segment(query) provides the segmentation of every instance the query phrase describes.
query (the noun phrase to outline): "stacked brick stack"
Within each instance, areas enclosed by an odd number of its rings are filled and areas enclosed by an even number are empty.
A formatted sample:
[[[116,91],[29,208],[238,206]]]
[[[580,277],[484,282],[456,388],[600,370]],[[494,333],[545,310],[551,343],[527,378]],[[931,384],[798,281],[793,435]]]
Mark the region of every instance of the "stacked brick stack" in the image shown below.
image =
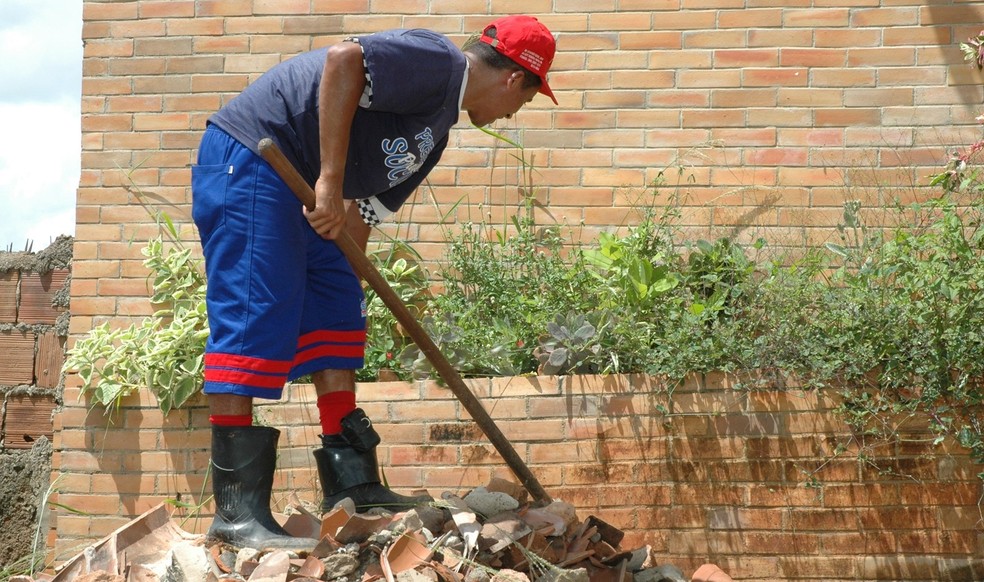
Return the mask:
[[[65,333],[59,333],[56,325],[65,308],[53,304],[56,294],[65,288],[69,273],[67,267],[43,273],[15,270],[0,273],[0,348],[5,364],[0,369],[0,392],[3,396],[2,446],[4,450],[29,448],[39,436],[52,437],[51,413],[55,405],[64,357]]]
[[[48,486],[54,427],[54,411],[61,401],[61,370],[65,355],[65,343],[68,331],[68,284],[72,251],[72,237],[60,237],[55,243],[39,253],[0,253],[0,395],[0,533],[0,564],[29,554],[40,513],[39,508]]]

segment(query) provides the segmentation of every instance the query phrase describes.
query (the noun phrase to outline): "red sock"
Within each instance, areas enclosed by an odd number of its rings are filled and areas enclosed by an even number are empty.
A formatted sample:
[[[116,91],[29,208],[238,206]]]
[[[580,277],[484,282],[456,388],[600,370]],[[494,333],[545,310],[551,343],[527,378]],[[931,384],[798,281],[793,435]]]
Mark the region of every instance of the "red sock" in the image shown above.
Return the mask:
[[[341,433],[341,419],[356,409],[355,400],[355,393],[351,391],[343,390],[342,391],[330,392],[322,395],[318,397],[317,404],[319,411],[319,416],[323,434],[330,435]]]
[[[252,426],[252,415],[210,415],[209,418],[210,423],[214,426],[237,427],[247,427]]]

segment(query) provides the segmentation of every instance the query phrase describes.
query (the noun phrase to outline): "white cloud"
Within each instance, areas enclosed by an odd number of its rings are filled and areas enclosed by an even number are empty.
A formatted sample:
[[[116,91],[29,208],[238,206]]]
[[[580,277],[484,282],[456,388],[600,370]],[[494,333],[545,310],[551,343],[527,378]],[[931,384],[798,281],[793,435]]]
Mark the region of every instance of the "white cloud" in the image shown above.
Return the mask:
[[[74,234],[75,195],[80,174],[80,122],[77,104],[64,103],[0,104],[0,118],[5,131],[5,138],[0,141],[0,242],[5,250],[11,242],[16,250],[22,250],[27,237],[34,240],[34,249],[39,250],[60,234]],[[69,222],[63,218],[68,215],[72,216]]]
[[[4,139],[0,140],[0,250],[22,250],[27,240],[32,240],[35,252],[45,247],[59,234],[74,234],[75,196],[80,174],[80,117],[82,0],[0,0],[0,54],[8,55],[0,60],[0,125],[4,130]]]
[[[7,102],[42,101],[56,101],[69,96],[78,99],[81,91],[82,21],[82,0],[1,0],[0,5],[0,54],[4,55],[0,62],[0,101]]]

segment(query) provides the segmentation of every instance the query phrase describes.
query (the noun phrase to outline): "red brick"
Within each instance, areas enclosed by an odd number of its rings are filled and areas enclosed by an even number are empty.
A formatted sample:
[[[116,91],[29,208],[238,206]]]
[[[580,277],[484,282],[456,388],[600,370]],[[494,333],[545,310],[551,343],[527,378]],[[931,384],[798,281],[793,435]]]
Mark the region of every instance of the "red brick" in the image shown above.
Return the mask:
[[[892,8],[859,9],[853,12],[852,17],[852,25],[859,27],[883,27],[888,28],[900,26],[909,26],[920,24],[918,7],[890,7]]]
[[[826,555],[848,555],[861,554],[865,555],[878,554],[888,554],[895,553],[897,545],[896,535],[892,532],[886,531],[866,531],[862,532],[850,531],[846,533],[827,533],[817,536]]]
[[[882,30],[883,38],[881,43],[885,46],[939,45],[946,46],[953,42],[952,37],[952,29],[948,26],[926,26],[913,27],[892,27]]]
[[[424,482],[427,483],[427,487],[436,489],[449,488],[453,491],[466,492],[471,489],[488,484],[493,472],[488,467],[466,467],[454,466],[452,467],[440,467],[430,468],[424,471]]]
[[[781,50],[779,60],[780,65],[786,67],[844,67],[846,64],[847,56],[846,52],[841,50],[827,49],[786,48]]]
[[[90,518],[90,525],[89,534],[92,539],[100,539],[108,536],[120,528],[130,523],[137,515],[124,515],[119,512],[110,517],[101,516]]]
[[[820,32],[813,29],[784,29],[753,29],[748,32],[748,46],[753,47],[775,46],[782,47],[811,47],[815,45],[814,35]]]
[[[855,579],[873,579],[858,576],[861,558],[849,557],[833,557],[824,555],[810,556],[798,556],[785,557],[779,558],[779,564],[781,579],[785,580],[796,579],[846,580]],[[890,578],[894,580],[905,580],[909,578]]]
[[[89,532],[90,518],[82,515],[73,515],[66,509],[56,509],[57,529],[61,537],[70,539],[73,538],[84,538],[89,536]],[[77,541],[72,541],[70,546],[65,548],[72,551],[65,551],[58,554],[70,556],[74,555],[78,552]]]
[[[251,0],[199,0],[196,5],[197,16],[247,16],[252,13],[251,8],[252,4]]]
[[[773,107],[777,104],[777,93],[775,89],[771,88],[764,88],[762,89],[723,89],[712,91],[711,96],[711,103],[712,107]]]
[[[503,458],[492,445],[466,445],[461,447],[460,455],[462,464],[470,466],[479,465],[490,465],[497,466],[503,464]]]
[[[711,139],[723,141],[728,147],[747,146],[769,146],[776,145],[776,129],[771,127],[761,128],[749,127],[751,128],[739,127],[737,128],[729,128],[715,129],[711,131]]]
[[[806,555],[818,553],[820,546],[820,540],[818,536],[808,534],[782,533],[748,532],[744,537],[746,552],[754,554]]]
[[[458,460],[458,447],[454,446],[412,446],[408,447],[389,447],[389,461],[394,465],[456,465]]]
[[[35,385],[46,388],[54,388],[59,385],[62,367],[65,359],[65,339],[52,331],[47,331],[38,336],[35,361]]]
[[[683,47],[682,35],[680,32],[674,31],[652,30],[654,31],[626,32],[619,35],[619,43],[621,48],[626,51],[633,50],[679,49]]]
[[[883,29],[864,29],[852,28],[850,29],[820,29],[816,30],[816,36],[814,46],[818,48],[852,48],[865,46],[870,47],[879,46]]]
[[[701,530],[694,532],[686,532],[670,537],[669,542],[669,553],[677,555],[711,555],[726,554],[737,555],[742,554],[743,543],[740,532],[709,532]]]
[[[976,483],[968,483],[952,482],[947,484],[913,483],[903,483],[898,485],[900,504],[907,506],[926,506],[933,505],[952,506],[971,505],[975,503],[979,497],[980,493]],[[932,451],[925,454],[930,455],[937,451]],[[887,500],[883,503],[890,504]]]
[[[20,279],[20,272],[16,270],[10,270],[0,274],[0,323],[13,323],[17,321],[17,292]]]
[[[759,67],[778,66],[780,62],[778,49],[755,48],[751,49],[720,49],[714,51],[714,61],[716,66],[723,67]]]
[[[136,19],[138,16],[138,5],[127,3],[90,3],[83,6],[83,20],[89,22],[103,20],[123,20]]]
[[[139,14],[141,18],[172,18],[191,17],[195,15],[195,6],[196,2],[189,0],[176,1],[172,0],[163,1],[145,2],[141,4]]]
[[[31,324],[54,324],[64,308],[51,306],[56,293],[64,289],[69,273],[66,269],[56,269],[43,274],[33,273],[22,273],[21,280],[20,303],[18,317],[18,321]]]
[[[821,109],[816,111],[816,121],[817,127],[847,127],[868,126],[877,126],[879,122],[881,112],[877,109],[859,107],[852,109]]]
[[[609,506],[636,507],[642,512],[648,511],[652,507],[657,507],[657,511],[670,506],[673,493],[673,488],[669,485],[656,485],[648,484],[634,485],[630,483],[626,486],[615,485],[600,487],[599,492],[599,507]]]
[[[923,6],[919,8],[919,23],[923,25],[940,24],[957,24],[978,23],[984,20],[984,10],[978,3],[968,4],[961,6]]]
[[[849,51],[848,65],[854,67],[900,66],[912,66],[916,64],[915,51],[910,48],[858,48]]]
[[[801,507],[805,508],[820,507],[821,502],[825,500],[824,490],[805,487],[800,485],[794,486],[780,485],[776,486],[764,485],[754,485],[749,488],[749,507]]]
[[[843,100],[836,97],[844,93],[834,89],[844,88],[874,87],[876,83],[876,72],[868,69],[830,68],[814,70],[812,76],[812,86],[814,91],[821,91],[825,98],[823,102],[815,102],[818,106],[843,104]],[[802,105],[807,106],[811,104],[807,101],[801,101]],[[799,102],[791,99],[790,104]]]
[[[632,471],[632,465],[608,463],[603,464],[587,463],[582,462],[575,465],[566,467],[564,481],[568,485],[586,485],[613,482],[629,482]]]
[[[687,70],[679,72],[676,86],[678,89],[695,88],[708,88],[737,87],[742,85],[741,80],[742,71],[738,70]]]
[[[936,579],[939,573],[938,559],[934,556],[866,556],[861,563],[861,570],[858,574],[859,579],[870,580],[925,580]],[[834,572],[829,572],[829,576],[834,576]]]
[[[831,508],[846,508],[869,507],[876,505],[896,505],[901,502],[898,486],[894,484],[872,482],[874,483],[831,483],[824,486],[823,491],[824,505]]]
[[[741,110],[729,109],[722,110],[683,110],[683,127],[688,128],[710,128],[733,127],[741,127],[745,125],[745,112]]]
[[[808,73],[807,69],[796,67],[778,69],[774,68],[768,69],[763,69],[749,68],[742,71],[742,86],[749,87],[772,86],[807,86],[809,82]]]
[[[3,428],[3,447],[10,449],[24,449],[31,448],[36,440],[44,436],[50,441],[53,437],[53,428],[52,413],[56,405],[54,398],[50,396],[35,396],[17,395],[6,398]]]
[[[722,28],[728,28],[737,27],[743,29],[751,29],[780,26],[782,17],[782,10],[778,8],[765,8],[763,9],[750,9],[727,11],[720,11],[718,22],[718,26]]]
[[[684,505],[698,505],[703,506],[720,504],[718,505],[738,506],[745,505],[747,497],[747,488],[736,484],[722,483],[718,484],[704,484],[696,485],[678,484],[675,489],[673,503]]]
[[[3,355],[4,365],[0,367],[0,385],[33,384],[34,375],[35,333],[27,331],[12,329],[10,330],[0,330],[0,351]]]
[[[789,512],[789,527],[795,531],[822,531],[857,530],[860,525],[860,517],[857,511],[850,508],[843,509],[807,510],[794,509]]]
[[[811,112],[805,109],[799,108],[764,108],[760,109],[750,109],[748,112],[748,127],[810,127],[813,123],[813,117]]]
[[[94,473],[100,471],[105,471],[114,472],[120,469],[119,455],[96,454],[88,451],[63,451],[57,461],[54,458],[52,462],[53,467],[57,467],[61,471],[67,473],[71,472],[90,473]]]
[[[805,26],[811,28],[833,28],[844,27],[848,25],[851,13],[848,9],[844,8],[833,9],[829,8],[807,9],[799,9],[791,8],[784,11],[783,18],[783,25],[788,28],[793,28]]]

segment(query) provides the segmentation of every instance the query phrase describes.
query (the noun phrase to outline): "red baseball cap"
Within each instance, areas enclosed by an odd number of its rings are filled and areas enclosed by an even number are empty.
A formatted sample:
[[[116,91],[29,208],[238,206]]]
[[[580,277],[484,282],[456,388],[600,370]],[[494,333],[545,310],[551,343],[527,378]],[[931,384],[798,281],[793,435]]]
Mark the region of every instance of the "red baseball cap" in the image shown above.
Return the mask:
[[[556,48],[555,39],[547,28],[534,17],[523,15],[514,15],[500,18],[489,24],[483,31],[480,40],[494,47],[497,51],[538,76],[542,81],[539,92],[551,98],[555,104],[559,104],[547,82],[547,73],[553,61]],[[490,29],[495,29],[495,38],[491,37],[487,34]]]

